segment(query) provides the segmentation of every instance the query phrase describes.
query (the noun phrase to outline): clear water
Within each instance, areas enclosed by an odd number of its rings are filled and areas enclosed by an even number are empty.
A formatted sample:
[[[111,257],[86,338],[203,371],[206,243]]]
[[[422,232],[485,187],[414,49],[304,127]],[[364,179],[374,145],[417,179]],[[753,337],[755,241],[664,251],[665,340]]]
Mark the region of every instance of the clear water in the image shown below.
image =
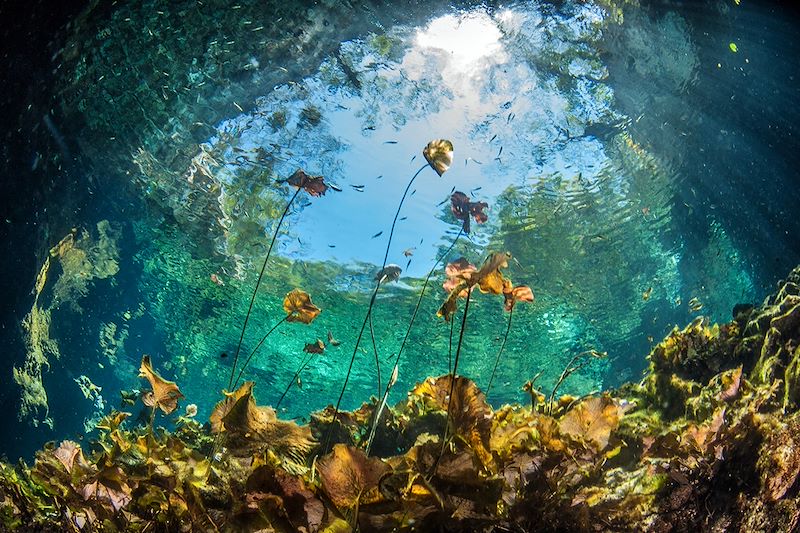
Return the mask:
[[[245,337],[244,355],[283,314],[281,301],[296,286],[309,292],[323,313],[311,325],[283,324],[268,338],[246,372],[261,403],[275,403],[304,357],[303,345],[332,335],[342,342],[313,360],[281,406],[284,417],[302,419],[338,397],[383,256],[395,209],[410,177],[425,163],[420,151],[433,138],[449,138],[455,146],[454,166],[441,177],[423,169],[402,209],[388,257],[404,269],[400,280],[381,289],[373,313],[378,362],[385,384],[427,272],[460,231],[447,202],[453,188],[489,204],[489,221],[458,240],[450,257],[480,262],[491,250],[508,250],[514,257],[506,273],[515,283],[531,285],[537,301],[518,306],[489,400],[496,404],[523,400],[522,384],[541,371],[540,386],[550,389],[573,354],[592,349],[610,354],[571,377],[562,390],[583,394],[640,378],[651,343],[700,314],[725,322],[736,303],[757,301],[799,260],[796,173],[797,25],[770,6],[731,2],[637,4],[602,0],[591,2],[460,4],[287,3],[266,11],[261,3],[157,2],[89,9],[58,36],[51,82],[21,116],[32,141],[22,156],[45,192],[35,206],[9,198],[3,236],[10,250],[35,245],[36,267],[14,272],[23,292],[30,291],[50,249],[74,228],[86,229],[89,262],[52,267],[38,299],[17,297],[2,326],[8,344],[7,375],[35,351],[21,321],[36,307],[51,313],[42,375],[49,410],[36,403],[8,428],[15,436],[2,451],[18,455],[48,439],[89,431],[99,411],[119,404],[119,391],[141,386],[135,374],[145,352],[206,416],[226,386],[239,334],[264,253],[292,190],[279,182],[300,167],[341,188],[316,199],[300,193],[280,231]],[[441,267],[434,273],[401,363],[393,400],[426,376],[449,372],[450,326],[434,314],[445,295]],[[459,372],[486,386],[507,324],[498,297],[476,296],[467,321]],[[375,353],[368,336],[361,343],[342,406],[351,409],[377,393]],[[84,375],[103,390],[86,399],[75,380]],[[9,379],[3,402],[17,410],[20,387]],[[98,272],[98,256],[116,265]],[[114,244],[100,250],[101,233]],[[106,234],[96,225],[109,220]]]

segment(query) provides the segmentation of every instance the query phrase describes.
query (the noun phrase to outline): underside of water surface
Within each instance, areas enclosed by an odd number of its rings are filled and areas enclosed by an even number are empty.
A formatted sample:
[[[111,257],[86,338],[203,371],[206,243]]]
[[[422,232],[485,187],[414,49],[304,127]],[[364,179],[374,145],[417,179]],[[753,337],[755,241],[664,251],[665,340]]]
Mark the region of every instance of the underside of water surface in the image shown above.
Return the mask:
[[[0,528],[102,531],[274,531],[790,530],[798,525],[796,431],[800,291],[795,267],[800,261],[797,170],[798,24],[794,12],[738,0],[691,3],[600,0],[552,2],[147,2],[82,5],[41,38],[48,59],[29,67],[40,82],[24,84],[27,52],[10,56],[5,94],[11,115],[4,150],[4,277],[9,283],[0,339],[7,348],[2,403],[6,416],[2,454],[33,466],[0,464]]]

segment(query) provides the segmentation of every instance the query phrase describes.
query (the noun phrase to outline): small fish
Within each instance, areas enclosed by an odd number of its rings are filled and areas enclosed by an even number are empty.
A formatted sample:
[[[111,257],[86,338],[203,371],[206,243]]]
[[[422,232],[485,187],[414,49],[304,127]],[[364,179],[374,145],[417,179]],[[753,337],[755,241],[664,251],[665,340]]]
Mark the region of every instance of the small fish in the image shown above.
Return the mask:
[[[407,262],[406,269],[406,271],[409,267],[412,261],[412,260],[410,257]]]
[[[333,346],[338,346],[341,344],[339,340],[336,340],[333,336],[332,332],[329,330],[327,333],[328,344],[332,345]]]
[[[411,158],[410,162],[413,162],[415,160],[417,156],[415,155]]]
[[[480,161],[476,159],[473,159],[471,160],[477,164],[481,165],[484,164]]]
[[[492,142],[497,138],[497,134],[495,134],[489,141],[490,144]]]
[[[642,293],[642,297],[643,301],[648,301],[651,295],[653,288],[654,287],[649,287]]]
[[[337,192],[342,192],[342,189],[336,185],[332,183],[329,183],[328,186],[332,189]]]
[[[399,220],[401,220],[402,221],[407,219],[408,217],[406,216],[401,217]]]
[[[471,189],[470,193],[474,193],[482,189],[482,186],[478,186],[480,187],[477,187],[473,189]]]
[[[402,252],[405,257],[410,257],[413,255],[415,248],[416,247],[410,247],[412,248],[408,248]]]
[[[496,157],[499,158],[503,151],[503,147],[501,146],[498,153]]]
[[[417,191],[417,189],[414,189],[409,196],[409,197],[414,195]]]
[[[337,246],[334,244],[328,244],[328,247],[330,248],[334,248]]]
[[[384,141],[384,144],[398,144],[398,141],[394,140],[387,140],[389,141]]]
[[[696,297],[692,297],[688,303],[689,308],[692,312],[696,312],[700,311],[703,307],[703,306],[702,302]]]
[[[454,193],[455,191],[455,187],[454,185],[451,189],[450,194]]]
[[[228,354],[226,352],[222,352],[220,355],[220,358],[224,359],[228,357]]]
[[[352,188],[358,192],[364,192],[364,185],[351,185]]]
[[[450,201],[450,198],[445,198],[444,200],[437,204],[437,208],[438,207],[442,205],[443,205],[449,201]]]
[[[376,180],[384,178],[383,177],[383,175],[380,175],[375,178]]]
[[[303,383],[300,376],[298,375],[296,379],[296,383],[298,387],[298,388],[302,389],[303,387]]]
[[[307,201],[302,204],[301,205],[302,208],[305,208],[313,204],[309,201]]]
[[[373,239],[378,237],[382,235],[383,231],[379,231],[378,233],[374,234],[371,238]]]
[[[508,115],[507,119],[507,123],[510,123],[515,117],[515,113],[512,112]]]

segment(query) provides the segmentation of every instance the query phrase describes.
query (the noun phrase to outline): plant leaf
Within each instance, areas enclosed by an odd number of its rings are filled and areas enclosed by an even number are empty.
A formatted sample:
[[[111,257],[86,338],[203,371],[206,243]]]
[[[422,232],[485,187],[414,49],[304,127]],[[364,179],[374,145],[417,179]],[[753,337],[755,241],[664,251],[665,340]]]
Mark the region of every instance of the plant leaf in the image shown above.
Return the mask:
[[[287,322],[301,322],[305,324],[310,324],[319,314],[322,311],[312,303],[311,298],[309,294],[299,289],[292,289],[286,296],[283,302],[283,308],[288,315]]]
[[[142,397],[144,404],[154,408],[158,408],[165,414],[171,414],[177,407],[179,399],[184,397],[175,382],[163,379],[160,375],[153,370],[149,355],[143,355],[139,371],[139,377],[146,378],[151,384],[152,390],[146,393]]]
[[[301,188],[311,195],[317,197],[324,195],[329,187],[324,182],[324,178],[321,176],[317,176],[313,177],[307,174],[302,170],[298,168],[286,181],[287,183],[295,187]]]
[[[317,462],[317,470],[320,476],[323,490],[339,509],[351,509],[359,505],[374,503],[379,501],[383,498],[378,489],[378,482],[391,468],[379,458],[370,458],[361,450],[341,444],[336,444],[332,452]]]
[[[489,205],[485,202],[471,202],[469,197],[462,192],[456,191],[451,196],[451,211],[455,218],[461,221],[464,232],[470,234],[470,217],[473,217],[477,223],[485,223],[488,219],[488,215],[483,212]]]
[[[620,418],[623,412],[617,402],[606,394],[602,396],[589,398],[571,409],[560,421],[559,428],[562,433],[584,441],[594,443],[600,451],[607,447],[611,432],[618,426]]]
[[[516,302],[527,302],[532,303],[534,300],[534,295],[530,287],[523,285],[511,288],[503,293],[505,298],[504,307],[505,311],[511,311]]]
[[[452,143],[448,140],[439,139],[429,142],[423,151],[423,155],[430,166],[441,176],[447,171],[452,164],[453,160],[453,153],[454,149]]]

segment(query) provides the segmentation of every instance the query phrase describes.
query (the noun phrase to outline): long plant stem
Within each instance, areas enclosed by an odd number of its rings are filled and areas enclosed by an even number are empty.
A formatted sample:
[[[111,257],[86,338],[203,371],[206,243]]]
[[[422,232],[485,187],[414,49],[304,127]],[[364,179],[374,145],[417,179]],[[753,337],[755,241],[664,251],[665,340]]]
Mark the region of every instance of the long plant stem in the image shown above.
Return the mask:
[[[431,277],[443,260],[447,257],[454,247],[463,232],[463,226],[447,250],[440,256],[425,278],[423,285],[406,332],[400,347],[395,358],[393,369],[399,367],[399,362],[404,349],[409,338],[412,328],[421,305],[422,300]],[[378,408],[373,419],[372,426],[368,440],[365,454],[369,455],[371,447],[376,431],[379,420],[387,401],[391,388],[393,385],[392,380],[389,380]],[[451,320],[451,345],[452,343],[452,333],[453,329]]]
[[[298,377],[307,366],[313,358],[315,354],[312,353],[305,359],[301,365],[296,371],[275,406],[275,411],[277,412],[283,400],[289,391],[296,381]]]
[[[332,424],[328,431],[324,448],[322,450],[323,454],[329,451],[330,443],[341,403],[343,397],[351,374],[354,362],[367,322],[371,318],[371,313],[378,291],[383,280],[379,278],[369,303],[368,309],[358,336],[356,342],[343,386],[335,407],[333,415]],[[407,184],[396,211],[392,224],[381,269],[385,268],[387,261],[397,221],[404,202],[412,185],[421,172],[429,165],[426,163],[414,174]]]
[[[434,474],[445,451],[448,439],[448,432],[450,420],[450,416],[457,374],[457,370],[465,329],[469,306],[471,299],[472,288],[468,288],[466,301],[460,329],[458,342],[453,366],[453,370],[451,374],[451,382],[448,401],[445,424],[442,440],[442,448],[432,468],[431,475]]]
[[[448,348],[448,374],[452,372],[452,345],[454,328],[455,320],[451,320],[450,323],[449,341]]]
[[[268,336],[274,331],[283,323],[288,319],[289,315],[287,315],[279,321],[272,326],[264,335],[256,346],[251,352],[247,358],[242,366],[238,375],[233,385],[233,389],[235,389],[241,379],[244,372],[252,358],[265,341]]]
[[[322,450],[322,455],[326,454],[329,450],[334,427],[337,421],[339,410],[352,370],[359,345],[371,313],[371,309],[377,295],[382,279],[377,282],[370,300],[369,309],[364,319],[358,335],[353,354],[350,361],[343,386],[335,407],[330,427],[327,433],[325,444]]]
[[[514,307],[512,306],[509,312],[507,328],[505,332],[501,346],[496,357],[492,373],[488,384],[486,390],[485,395],[487,399],[489,395],[493,382],[500,359],[505,347],[507,340],[511,327]]]
[[[298,188],[287,204],[280,218],[276,227],[270,244],[252,294],[247,313],[245,317],[233,361],[233,365],[229,382],[228,389],[230,390],[232,387],[237,364],[246,329],[250,318],[258,290],[266,269],[267,263],[274,245],[282,223],[287,215],[293,202],[302,188]]]
[[[377,377],[377,396],[380,396],[382,388],[381,387],[381,375],[380,360],[376,342],[372,315],[370,312],[369,317],[369,321],[370,335],[375,358],[376,369]]]

